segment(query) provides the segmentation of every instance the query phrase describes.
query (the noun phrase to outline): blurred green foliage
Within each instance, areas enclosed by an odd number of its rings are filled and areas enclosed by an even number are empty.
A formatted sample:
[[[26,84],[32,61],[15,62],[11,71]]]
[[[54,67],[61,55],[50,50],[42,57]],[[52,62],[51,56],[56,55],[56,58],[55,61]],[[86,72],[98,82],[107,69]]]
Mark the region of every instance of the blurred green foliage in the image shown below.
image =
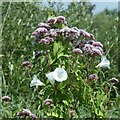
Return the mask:
[[[119,83],[115,86],[110,84],[107,82],[110,78],[115,77],[120,79],[120,76],[118,70],[118,65],[119,61],[117,52],[119,48],[118,45],[118,34],[117,30],[118,26],[118,17],[117,10],[106,10],[94,16],[92,12],[95,8],[95,6],[88,2],[71,2],[67,9],[64,9],[62,3],[48,2],[48,6],[43,6],[42,2],[37,3],[19,2],[2,2],[2,21],[3,25],[2,32],[2,52],[3,56],[2,61],[2,94],[10,96],[12,100],[8,105],[3,101],[2,108],[2,117],[9,118],[16,117],[17,112],[18,112],[24,108],[28,108],[39,117],[46,118],[52,117],[63,118],[67,119],[72,117],[69,112],[71,109],[76,111],[74,118],[85,118],[89,117],[98,118],[120,118],[120,106]],[[52,45],[46,47],[39,44],[32,45],[35,38],[30,34],[35,30],[38,23],[41,22],[45,22],[48,17],[51,13],[55,16],[62,15],[66,17],[69,27],[77,27],[85,30],[93,34],[97,40],[103,42],[105,54],[108,52],[108,57],[111,62],[111,70],[99,70],[94,67],[100,62],[100,57],[94,61],[87,58],[80,58],[79,56],[73,55],[73,58],[70,59],[66,57],[72,54],[71,50],[73,46],[68,47],[68,43],[55,41]],[[56,84],[57,88],[56,89],[50,84],[45,76],[46,73],[52,71],[58,66],[63,66],[69,74],[68,80],[63,83]],[[98,74],[100,79],[94,83],[88,84],[86,76],[86,72],[85,67],[90,66],[89,62],[90,63],[94,64],[89,71],[92,75],[93,72]],[[39,87],[37,90],[28,86],[34,74],[37,74],[40,80],[47,85],[44,87]],[[44,105],[44,100],[48,98],[56,99],[56,104],[50,108]],[[49,49],[47,55],[43,53],[37,60],[33,58],[35,52],[41,50],[45,51]],[[30,69],[26,69],[21,65],[23,61],[31,61],[34,66]],[[110,92],[106,92],[107,89]]]

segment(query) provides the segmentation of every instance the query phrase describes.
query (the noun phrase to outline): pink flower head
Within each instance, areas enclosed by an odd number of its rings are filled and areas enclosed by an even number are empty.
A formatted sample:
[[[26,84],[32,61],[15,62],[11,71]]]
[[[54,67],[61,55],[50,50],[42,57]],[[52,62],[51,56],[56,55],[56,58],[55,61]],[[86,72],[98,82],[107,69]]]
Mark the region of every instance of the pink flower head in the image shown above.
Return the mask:
[[[119,82],[120,81],[116,78],[111,78],[110,80],[109,78],[109,82],[113,84],[115,84]]]
[[[66,22],[65,21],[65,17],[63,16],[58,16],[57,18],[57,22],[62,23]]]
[[[90,38],[94,40],[95,38],[93,34],[90,34]]]
[[[45,37],[45,38],[40,40],[40,43],[45,44],[49,44],[54,41],[53,38],[48,36],[49,37]]]
[[[56,24],[54,23],[58,20],[55,18],[48,18],[47,22],[49,25],[54,24]]]
[[[80,35],[82,35],[82,36],[90,38],[91,36],[91,34],[81,29],[79,31]]]
[[[89,75],[89,80],[98,80],[98,78],[97,74],[93,74]]]
[[[101,51],[99,49],[95,48],[92,49],[94,55],[97,55],[102,56],[103,55]]]
[[[32,67],[32,63],[28,61],[24,61],[22,64],[22,66],[29,67],[27,68]]]
[[[75,53],[82,54],[83,53],[81,49],[77,48],[76,48],[71,51]]]
[[[78,34],[78,31],[72,28],[71,28],[69,32],[72,33],[76,34],[77,32]]]
[[[30,116],[32,114],[30,110],[28,109],[23,109],[22,111],[17,113],[17,116]]]
[[[42,27],[40,28],[38,28],[31,34],[35,36],[35,35],[40,34],[44,34],[48,32],[48,30],[46,28]]]
[[[12,99],[8,96],[3,96],[2,99],[3,100],[6,102],[8,102]]]
[[[83,50],[87,53],[91,55],[93,55],[93,53],[94,53],[92,49],[94,48],[93,45],[87,44],[85,44],[83,48]]]
[[[97,46],[94,47],[99,50],[100,50],[103,55],[103,49],[101,47]]]
[[[98,46],[103,48],[103,45],[99,42],[93,42],[92,45],[94,46]]]
[[[51,106],[52,102],[53,102],[52,99],[47,99],[44,101],[45,105],[50,106]]]
[[[50,26],[46,23],[40,23],[39,22],[38,27],[42,28],[46,28],[48,31],[50,28]]]

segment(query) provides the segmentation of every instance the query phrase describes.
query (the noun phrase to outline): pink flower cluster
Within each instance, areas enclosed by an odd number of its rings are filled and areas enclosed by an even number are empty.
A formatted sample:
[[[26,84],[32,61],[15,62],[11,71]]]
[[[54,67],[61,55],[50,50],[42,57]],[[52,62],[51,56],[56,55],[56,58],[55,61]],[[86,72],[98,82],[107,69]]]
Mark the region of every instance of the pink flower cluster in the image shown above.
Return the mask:
[[[35,114],[31,113],[32,112],[28,109],[24,109],[16,114],[18,115],[16,116],[30,116],[32,118],[37,118],[37,116]]]
[[[97,42],[93,40],[86,40],[88,41],[83,41],[79,42],[73,50],[73,52],[80,53],[81,54],[82,53],[86,53],[91,56],[93,57],[94,56],[102,56],[104,52],[103,51],[103,45],[99,42]]]
[[[99,42],[92,41],[94,42],[92,44],[88,44],[88,43],[84,45],[83,50],[91,56],[98,56],[96,55],[101,56],[103,55],[103,48],[102,50],[103,45]]]
[[[64,16],[57,16],[59,17],[49,18],[48,18],[47,22],[50,26],[51,25],[58,23],[66,23],[65,18]]]
[[[53,42],[56,38],[56,37],[60,37],[61,36],[65,38],[62,38],[66,40],[67,37],[70,41],[75,40],[80,36],[82,36],[90,39],[94,39],[94,38],[93,34],[86,32],[85,30],[79,29],[76,27],[68,28],[70,27],[66,26],[67,22],[64,16],[57,16],[59,17],[49,18],[48,19],[45,23],[39,23],[37,29],[31,34],[36,37],[39,42],[39,43],[44,44],[49,44]],[[63,26],[63,27],[59,25],[62,24]]]

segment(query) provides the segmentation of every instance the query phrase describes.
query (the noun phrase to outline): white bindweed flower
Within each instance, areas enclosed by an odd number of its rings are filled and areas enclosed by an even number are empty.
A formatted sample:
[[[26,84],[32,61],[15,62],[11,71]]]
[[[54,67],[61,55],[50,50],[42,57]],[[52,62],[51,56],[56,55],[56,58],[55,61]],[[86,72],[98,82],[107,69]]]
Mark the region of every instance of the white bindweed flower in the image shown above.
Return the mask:
[[[37,86],[41,86],[45,84],[39,80],[35,74],[33,78],[33,79],[30,84],[30,87]]]
[[[53,77],[56,81],[61,82],[66,80],[68,76],[66,71],[62,68],[56,68],[53,73]]]
[[[53,72],[49,72],[51,73],[46,74],[46,76],[50,81],[51,84],[54,84],[55,80],[53,76]]]
[[[101,61],[96,67],[105,67],[110,69],[110,61],[105,57],[107,56],[102,56]]]

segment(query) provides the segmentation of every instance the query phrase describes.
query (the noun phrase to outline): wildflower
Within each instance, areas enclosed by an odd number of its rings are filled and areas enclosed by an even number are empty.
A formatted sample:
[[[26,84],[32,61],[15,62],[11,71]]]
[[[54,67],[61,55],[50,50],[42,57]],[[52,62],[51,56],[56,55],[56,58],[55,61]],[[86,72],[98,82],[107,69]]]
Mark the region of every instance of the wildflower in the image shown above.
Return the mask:
[[[63,16],[58,16],[57,18],[57,22],[62,23],[66,22],[65,21],[65,17]]]
[[[51,84],[54,84],[55,80],[53,76],[53,72],[49,72],[51,73],[46,74],[46,76],[50,81]]]
[[[101,51],[99,49],[95,48],[92,49],[94,55],[97,55],[102,56],[103,55]]]
[[[35,74],[33,78],[33,79],[30,84],[30,87],[37,86],[41,86],[45,84],[39,80]]]
[[[83,53],[81,49],[77,48],[76,48],[71,51],[75,53],[82,54]]]
[[[42,27],[47,29],[48,31],[50,28],[50,26],[48,24],[44,23],[40,23],[39,22],[38,27]]]
[[[120,81],[116,78],[112,78],[107,81],[113,84],[115,84],[119,82]]]
[[[100,51],[103,55],[103,49],[101,47],[97,46],[95,46],[96,49],[100,50]]]
[[[67,72],[62,68],[56,68],[53,73],[53,77],[56,81],[61,82],[66,80],[68,75],[67,76]]]
[[[110,61],[105,57],[107,56],[102,56],[101,61],[96,67],[105,67],[110,69]]]
[[[48,32],[49,31],[45,28],[41,27],[42,28],[38,28],[31,34],[35,36],[39,34],[44,34]]]
[[[48,32],[47,36],[54,37],[58,36],[58,32],[61,32],[57,29],[50,29],[49,34]]]
[[[79,41],[75,46],[75,48],[83,48],[84,46],[87,42],[85,41]]]
[[[54,71],[47,74],[46,75],[46,76],[50,81],[51,84],[54,84],[55,80],[59,82],[65,81],[67,79],[67,75],[68,76],[66,71],[62,68],[56,68]]]
[[[17,113],[17,116],[30,116],[32,114],[30,110],[28,109],[23,109],[22,111]]]
[[[81,29],[79,30],[79,34],[85,37],[91,38],[90,37],[90,33],[87,32]]]
[[[98,78],[97,74],[93,74],[89,75],[89,80],[98,80]]]
[[[58,20],[55,18],[48,18],[47,22],[49,25],[54,24],[56,24],[54,23]]]
[[[103,55],[103,51],[101,47],[99,46],[95,46],[91,45],[93,44],[93,41],[89,42],[91,41],[88,41],[87,44],[84,45],[83,50],[91,56],[96,56],[97,55],[102,56]],[[91,44],[88,44],[89,43]]]
[[[54,41],[53,38],[48,36],[49,37],[45,37],[45,38],[40,40],[40,43],[47,44],[49,44]]]
[[[53,101],[51,100],[53,99],[47,99],[44,101],[45,105],[50,106],[51,106]]]
[[[32,67],[32,63],[28,61],[24,61],[22,64],[22,66],[28,67],[28,68]]]
[[[84,51],[91,55],[93,55],[93,53],[92,49],[94,48],[93,45],[87,44],[85,44],[83,48]]]
[[[8,96],[3,96],[2,99],[3,100],[6,102],[8,102],[12,99]]]
[[[92,45],[94,46],[98,46],[103,48],[103,47],[102,43],[98,42],[93,42]]]

